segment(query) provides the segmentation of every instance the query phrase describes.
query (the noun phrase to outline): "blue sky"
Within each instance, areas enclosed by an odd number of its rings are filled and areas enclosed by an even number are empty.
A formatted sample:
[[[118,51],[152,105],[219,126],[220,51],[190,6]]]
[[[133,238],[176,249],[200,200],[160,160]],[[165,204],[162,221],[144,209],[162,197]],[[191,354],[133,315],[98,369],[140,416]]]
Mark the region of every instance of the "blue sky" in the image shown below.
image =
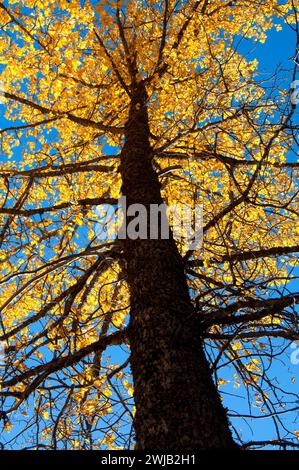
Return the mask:
[[[291,89],[291,78],[294,65],[293,59],[296,43],[296,37],[294,31],[285,25],[281,31],[277,31],[274,28],[268,33],[268,37],[264,44],[258,43],[253,45],[251,41],[243,41],[240,50],[246,52],[250,52],[249,57],[258,59],[259,63],[259,70],[269,76],[276,71],[277,68],[281,69],[280,76],[287,90]],[[284,353],[279,360],[274,362],[269,375],[274,383],[278,384],[289,393],[298,393],[299,373],[299,365],[291,363],[291,354],[295,351],[286,342],[280,341],[276,341],[277,346],[283,344],[286,348]],[[231,418],[233,424],[240,433],[245,441],[256,440],[254,441],[272,439],[276,435],[274,423],[271,418],[263,418],[259,410],[255,406],[253,402],[251,402],[253,414],[261,417],[256,419]],[[232,379],[232,371],[226,369],[220,377],[228,378],[230,382],[221,388],[225,405],[235,413],[248,414],[249,408],[246,396],[246,391],[243,385],[237,388]],[[287,429],[294,431],[299,429],[299,402],[297,402],[298,410],[293,412],[279,415]],[[299,281],[294,281],[289,284],[289,288],[292,292],[299,291]],[[298,111],[295,112],[295,120],[298,121]],[[294,155],[290,155],[290,160],[294,161]],[[282,430],[281,437],[286,437]],[[290,407],[296,406],[296,401]],[[285,410],[280,409],[281,413]]]

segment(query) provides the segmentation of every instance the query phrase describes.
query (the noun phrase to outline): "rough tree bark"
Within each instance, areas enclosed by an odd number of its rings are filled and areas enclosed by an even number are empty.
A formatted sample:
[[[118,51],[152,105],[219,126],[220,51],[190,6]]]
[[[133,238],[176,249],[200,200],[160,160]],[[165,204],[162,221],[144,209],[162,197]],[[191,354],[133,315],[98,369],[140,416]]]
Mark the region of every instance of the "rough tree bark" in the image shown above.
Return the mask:
[[[131,365],[135,389],[134,396],[136,406],[135,425],[137,449],[170,450],[193,450],[203,448],[230,448],[235,446],[229,427],[228,420],[210,373],[208,364],[204,355],[201,342],[200,322],[194,311],[189,295],[183,264],[172,235],[169,240],[124,240],[125,275],[129,286],[131,301],[129,336],[131,351]],[[125,140],[121,155],[122,194],[127,197],[127,205],[139,203],[149,208],[150,204],[162,204],[160,184],[157,175],[152,166],[147,107],[147,96],[143,82],[136,82],[132,88],[132,97],[129,115],[125,130]]]

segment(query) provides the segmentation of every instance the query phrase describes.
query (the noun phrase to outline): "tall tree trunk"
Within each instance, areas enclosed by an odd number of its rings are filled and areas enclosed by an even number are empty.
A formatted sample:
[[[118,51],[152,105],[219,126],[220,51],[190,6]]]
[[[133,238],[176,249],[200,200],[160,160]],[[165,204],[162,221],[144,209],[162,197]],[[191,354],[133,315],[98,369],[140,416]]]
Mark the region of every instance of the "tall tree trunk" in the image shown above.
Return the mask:
[[[203,353],[199,318],[195,314],[189,295],[183,264],[172,236],[167,240],[163,239],[151,240],[124,240],[125,272],[130,291],[131,303],[129,333],[131,352],[131,365],[135,389],[134,396],[136,408],[135,425],[137,449],[170,450],[194,450],[200,448],[229,448],[235,446],[229,427],[228,420],[210,373],[208,364]],[[152,166],[147,109],[147,98],[144,84],[139,82],[135,84],[128,120],[125,131],[125,141],[121,155],[122,192],[127,198],[127,206],[138,203],[144,205],[149,212],[150,204],[162,204],[160,184],[157,175]]]

